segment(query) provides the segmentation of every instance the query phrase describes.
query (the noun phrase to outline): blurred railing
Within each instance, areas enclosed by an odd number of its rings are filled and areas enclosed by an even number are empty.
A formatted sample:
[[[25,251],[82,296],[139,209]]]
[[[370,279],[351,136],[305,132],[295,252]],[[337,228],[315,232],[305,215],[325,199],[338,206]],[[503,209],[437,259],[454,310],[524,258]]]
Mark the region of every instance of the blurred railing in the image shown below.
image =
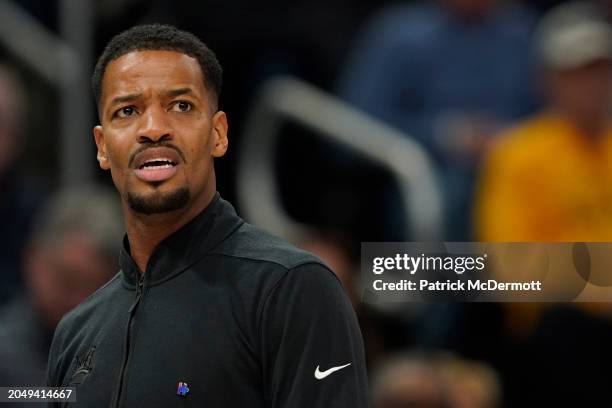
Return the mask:
[[[439,240],[442,236],[442,199],[431,161],[423,148],[409,136],[387,125],[360,112],[333,96],[297,79],[282,77],[271,81],[264,85],[260,97],[255,103],[244,127],[244,138],[238,160],[238,203],[246,219],[280,236],[294,241],[302,237],[308,228],[292,219],[283,208],[274,172],[274,156],[282,125],[288,121],[298,123],[316,132],[322,137],[341,144],[388,169],[397,179],[402,196],[411,239],[420,240]]]
[[[66,187],[91,181],[93,177],[93,138],[91,134],[93,102],[90,95],[89,75],[93,45],[94,13],[92,0],[62,0],[58,1],[60,36],[56,35],[33,17],[20,6],[8,0],[0,0],[0,43],[25,65],[59,90],[59,122],[57,139],[59,148],[59,185]]]

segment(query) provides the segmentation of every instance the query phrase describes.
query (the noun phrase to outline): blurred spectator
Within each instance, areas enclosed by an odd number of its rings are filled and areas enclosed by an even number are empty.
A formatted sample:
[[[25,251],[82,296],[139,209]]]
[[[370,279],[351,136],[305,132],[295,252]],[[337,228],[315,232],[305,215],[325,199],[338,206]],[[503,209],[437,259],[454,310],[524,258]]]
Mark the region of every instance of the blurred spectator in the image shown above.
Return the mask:
[[[424,143],[440,162],[447,203],[447,240],[463,240],[468,234],[468,210],[471,195],[474,165],[494,132],[502,125],[530,112],[537,105],[533,89],[530,49],[531,30],[535,16],[529,11],[512,3],[499,0],[439,0],[418,6],[404,5],[387,8],[371,22],[359,40],[355,51],[341,80],[340,95],[358,107],[410,134]]]
[[[427,357],[407,354],[408,355],[392,355],[374,371],[371,381],[372,408],[451,408],[448,391],[442,377],[431,360]]]
[[[26,386],[45,385],[45,373],[48,350],[55,327],[63,315],[74,307],[113,276],[117,269],[118,244],[123,231],[120,211],[116,197],[110,191],[94,189],[75,189],[55,195],[35,220],[23,265],[23,273],[27,290],[16,297],[0,311],[0,386]]]
[[[21,284],[18,271],[24,245],[28,235],[31,221],[42,195],[32,183],[20,175],[17,169],[22,145],[23,131],[23,122],[25,113],[26,95],[15,71],[8,66],[0,62],[0,219],[2,219],[2,234],[0,234],[0,304],[4,303]]]
[[[402,354],[391,356],[374,371],[371,383],[371,392],[373,403],[373,408],[492,408],[499,407],[501,403],[501,388],[495,371],[485,364],[466,360],[450,355],[440,354],[436,355]]]
[[[450,356],[442,356],[437,362],[438,369],[447,386],[452,407],[457,408],[492,408],[501,406],[502,397],[501,388],[498,376],[492,368],[483,363],[465,360]]]
[[[494,144],[483,169],[477,194],[474,214],[478,241],[612,241],[612,123],[609,118],[612,96],[612,30],[603,12],[591,3],[565,3],[544,16],[537,33],[539,62],[546,87],[548,103],[542,112],[508,130]],[[580,304],[579,307],[545,308],[543,304],[519,304],[506,304],[506,321],[524,340],[525,351],[516,363],[514,373],[523,372],[523,362],[531,366],[524,376],[515,376],[517,405],[544,406],[611,406],[612,396],[602,382],[612,362],[609,340],[612,336],[612,321],[587,312],[597,310],[609,313],[609,304]]]
[[[573,3],[564,5],[545,16],[539,31],[538,44],[541,64],[548,90],[548,105],[544,111],[508,130],[493,148],[483,169],[477,196],[475,212],[477,239],[486,241],[612,241],[612,124],[610,120],[611,92],[612,32],[608,23],[600,18],[602,14],[588,4]]]

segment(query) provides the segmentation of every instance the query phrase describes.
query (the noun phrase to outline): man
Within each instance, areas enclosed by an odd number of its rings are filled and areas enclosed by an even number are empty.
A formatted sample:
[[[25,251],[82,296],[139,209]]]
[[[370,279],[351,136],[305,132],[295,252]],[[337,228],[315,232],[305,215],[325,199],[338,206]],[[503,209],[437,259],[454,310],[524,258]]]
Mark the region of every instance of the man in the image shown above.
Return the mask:
[[[63,315],[72,309],[111,278],[115,272],[116,255],[123,230],[120,220],[120,209],[112,192],[98,188],[80,188],[60,192],[53,196],[33,222],[33,235],[28,239],[22,270],[27,290],[15,293],[14,298],[0,310],[0,386],[45,386],[45,372],[53,331]]]
[[[62,320],[55,334],[49,361],[49,385],[54,386],[77,386],[77,407],[363,407],[367,404],[365,367],[361,334],[349,301],[336,277],[318,259],[245,223],[216,192],[213,159],[224,155],[228,147],[226,114],[216,109],[221,86],[221,68],[214,54],[194,36],[169,26],[149,25],[135,27],[111,39],[96,66],[92,81],[102,125],[93,128],[100,166],[110,171],[121,198],[127,234],[120,257],[121,273]]]
[[[477,239],[486,241],[612,241],[612,124],[610,117],[612,66],[612,30],[600,12],[586,4],[568,3],[554,10],[544,18],[538,31],[540,63],[546,80],[549,103],[544,111],[507,131],[494,146],[483,169],[477,196],[475,215]]]
[[[372,407],[377,408],[423,407],[438,408],[458,408],[462,407],[481,408],[492,408],[501,406],[501,385],[496,372],[488,365],[482,362],[466,360],[448,353],[396,353],[389,356],[378,365],[372,377]]]
[[[545,110],[508,130],[493,146],[482,172],[475,208],[476,238],[483,241],[597,242],[612,241],[612,124],[610,120],[612,65],[612,30],[603,13],[587,2],[561,4],[543,18],[537,33],[540,66],[547,86],[548,105]],[[578,303],[556,306],[534,303],[505,304],[507,328],[526,345],[520,354],[533,365],[528,371],[521,362],[513,368],[517,372],[527,371],[524,377],[511,379],[508,383],[519,391],[513,401],[515,406],[611,406],[612,397],[607,391],[606,381],[612,356],[609,347],[612,332],[609,303]],[[597,290],[597,286],[588,284],[584,291]]]

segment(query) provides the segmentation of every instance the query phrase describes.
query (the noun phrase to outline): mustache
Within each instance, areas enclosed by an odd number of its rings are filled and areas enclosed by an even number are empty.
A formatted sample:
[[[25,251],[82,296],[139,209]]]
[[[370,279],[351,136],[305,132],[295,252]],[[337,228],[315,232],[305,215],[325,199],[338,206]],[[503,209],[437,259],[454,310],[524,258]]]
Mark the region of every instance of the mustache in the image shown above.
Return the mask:
[[[152,142],[141,146],[133,152],[130,156],[128,164],[129,167],[132,167],[134,161],[137,155],[151,148],[157,148],[162,147],[169,148],[175,150],[184,163],[186,163],[185,157],[182,151],[176,146],[171,143],[165,142]]]

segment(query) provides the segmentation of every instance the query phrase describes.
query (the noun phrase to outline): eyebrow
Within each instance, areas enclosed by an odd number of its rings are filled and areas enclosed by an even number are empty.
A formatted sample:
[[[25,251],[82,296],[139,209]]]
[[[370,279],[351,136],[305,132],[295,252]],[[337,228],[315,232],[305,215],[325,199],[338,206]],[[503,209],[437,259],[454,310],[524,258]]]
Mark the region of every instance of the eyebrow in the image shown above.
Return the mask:
[[[165,95],[169,97],[174,97],[187,94],[194,94],[193,90],[188,87],[184,87],[186,88],[180,88],[164,92]]]
[[[130,94],[114,97],[111,101],[111,106],[127,102],[131,102],[141,97],[143,95],[140,93],[134,93]],[[180,88],[171,90],[164,92],[164,95],[171,98],[182,95],[189,94],[193,95],[194,93],[192,89],[188,87],[183,87],[185,88]]]
[[[121,95],[123,96],[118,96],[112,99],[111,104],[112,105],[133,101],[137,99],[141,96],[141,93],[131,93],[133,94]]]

